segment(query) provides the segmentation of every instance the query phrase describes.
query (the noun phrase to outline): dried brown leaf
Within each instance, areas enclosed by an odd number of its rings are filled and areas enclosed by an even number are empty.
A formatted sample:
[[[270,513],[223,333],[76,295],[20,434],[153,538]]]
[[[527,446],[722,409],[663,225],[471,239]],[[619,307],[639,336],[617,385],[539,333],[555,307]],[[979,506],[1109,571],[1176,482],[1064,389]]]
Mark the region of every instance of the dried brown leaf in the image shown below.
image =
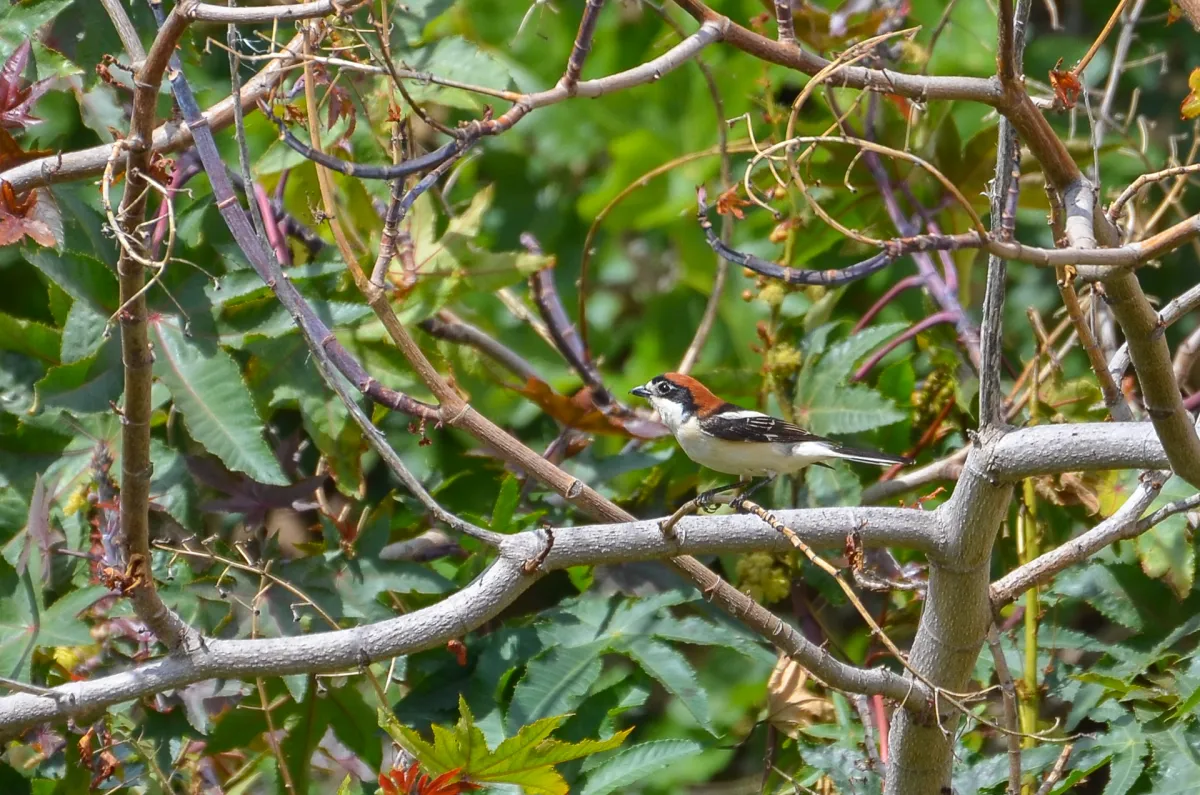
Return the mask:
[[[812,692],[808,685],[811,674],[798,663],[782,654],[777,661],[769,680],[767,693],[768,721],[779,730],[793,737],[797,736],[799,730],[811,725],[835,720],[835,710],[830,698]]]

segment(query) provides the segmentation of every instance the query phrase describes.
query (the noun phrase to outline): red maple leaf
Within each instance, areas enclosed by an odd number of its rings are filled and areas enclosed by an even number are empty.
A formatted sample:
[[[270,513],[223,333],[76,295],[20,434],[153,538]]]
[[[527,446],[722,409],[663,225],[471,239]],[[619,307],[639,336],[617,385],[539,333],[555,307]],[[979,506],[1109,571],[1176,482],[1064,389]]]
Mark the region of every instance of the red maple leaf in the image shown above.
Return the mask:
[[[32,51],[31,41],[27,39],[8,59],[0,70],[0,128],[19,129],[42,121],[30,114],[31,107],[51,86],[53,78],[48,78],[23,86],[22,73],[29,62]]]
[[[396,768],[386,774],[379,774],[379,784],[385,795],[459,795],[465,792],[479,790],[482,786],[466,781],[457,781],[461,771],[458,767],[434,778],[422,773],[418,763],[414,762],[407,768]]]

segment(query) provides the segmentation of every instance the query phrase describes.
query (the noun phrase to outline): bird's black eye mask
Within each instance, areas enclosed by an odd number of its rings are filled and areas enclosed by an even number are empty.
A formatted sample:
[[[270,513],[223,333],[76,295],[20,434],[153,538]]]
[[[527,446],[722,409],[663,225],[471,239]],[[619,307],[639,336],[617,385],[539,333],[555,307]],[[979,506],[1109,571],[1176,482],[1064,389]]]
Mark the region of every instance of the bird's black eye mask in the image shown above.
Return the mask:
[[[658,376],[653,379],[651,383],[651,390],[654,395],[661,397],[670,397],[679,395],[684,391],[663,376]]]
[[[669,400],[680,405],[683,409],[685,416],[695,413],[696,407],[693,394],[689,390],[672,381],[664,376],[657,376],[650,382],[649,389],[654,396]]]

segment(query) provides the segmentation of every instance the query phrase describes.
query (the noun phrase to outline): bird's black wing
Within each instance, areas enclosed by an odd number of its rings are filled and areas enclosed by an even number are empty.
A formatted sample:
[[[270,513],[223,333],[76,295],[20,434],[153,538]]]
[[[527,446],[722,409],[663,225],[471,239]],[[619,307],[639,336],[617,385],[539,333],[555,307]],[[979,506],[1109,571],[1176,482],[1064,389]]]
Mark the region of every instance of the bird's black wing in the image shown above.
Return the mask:
[[[702,420],[703,429],[717,438],[730,441],[773,443],[829,442],[828,439],[812,433],[792,423],[767,415],[730,406],[713,416]]]

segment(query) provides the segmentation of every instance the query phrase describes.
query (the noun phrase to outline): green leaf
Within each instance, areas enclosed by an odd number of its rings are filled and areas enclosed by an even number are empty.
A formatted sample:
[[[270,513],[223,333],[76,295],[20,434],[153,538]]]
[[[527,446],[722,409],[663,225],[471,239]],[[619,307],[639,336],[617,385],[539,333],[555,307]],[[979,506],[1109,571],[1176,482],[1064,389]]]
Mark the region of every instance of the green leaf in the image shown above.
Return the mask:
[[[716,731],[711,721],[706,692],[700,686],[694,670],[684,656],[668,645],[648,638],[639,638],[628,644],[623,650],[631,659],[638,663],[647,674],[659,681],[668,692],[677,697],[703,728],[715,735]]]
[[[906,328],[905,324],[883,324],[867,328],[852,336],[835,344],[822,354],[825,338],[832,326],[822,326],[814,339],[806,340],[806,358],[799,378],[795,406],[797,422],[815,433],[823,435],[855,433],[898,422],[906,418],[890,400],[870,388],[845,383],[857,361],[885,341]]]
[[[62,408],[77,414],[84,414],[111,411],[111,404],[117,401],[123,392],[124,380],[119,339],[113,336],[95,353],[85,358],[50,369],[42,379],[35,384],[40,404],[46,408]]]
[[[607,647],[607,643],[594,643],[586,646],[570,647],[554,646],[529,662],[524,675],[514,691],[507,717],[510,732],[523,725],[545,717],[572,712],[578,707],[601,674],[602,656]]]
[[[263,426],[237,364],[227,353],[215,345],[204,345],[184,335],[172,319],[161,318],[149,325],[155,351],[154,371],[167,387],[177,408],[181,412],[192,436],[230,469],[242,472],[264,484],[289,485],[276,459],[262,437]]]
[[[473,780],[484,782],[511,783],[519,785],[529,793],[540,795],[565,795],[569,791],[566,782],[552,766],[613,749],[620,745],[633,729],[627,729],[603,740],[589,739],[574,743],[548,739],[550,734],[563,722],[564,716],[545,718],[522,728],[517,735],[502,742],[482,765],[471,767],[464,766],[464,774]]]
[[[1104,564],[1094,563],[1080,568],[1069,569],[1057,578],[1052,587],[1054,591],[1083,601],[1109,619],[1139,634],[1158,622],[1149,606],[1170,598],[1168,589],[1160,583],[1148,579],[1138,567],[1126,564]]]
[[[29,579],[29,572],[19,577],[7,561],[0,561],[0,675],[27,681],[29,673],[30,653],[36,647],[70,647],[90,645],[94,642],[88,625],[78,619],[78,614],[109,593],[103,586],[91,586],[72,591],[44,609],[40,606],[41,595]]]
[[[106,341],[105,332],[107,321],[107,316],[96,311],[88,302],[76,300],[71,304],[61,336],[61,359],[64,364],[84,359],[97,351]]]
[[[20,44],[34,37],[39,28],[52,20],[72,4],[73,0],[33,0],[10,6],[6,11],[3,25],[0,25],[0,61],[6,60]]]
[[[298,705],[297,711],[286,719],[284,726],[286,734],[280,745],[281,756],[288,765],[296,792],[308,792],[312,766],[312,756],[330,724],[330,712],[328,708],[328,695],[320,688],[310,686],[305,701]]]
[[[831,384],[827,386],[822,385],[812,404],[796,408],[797,422],[818,435],[855,433],[902,421],[906,415],[897,409],[891,401],[870,389],[860,386],[836,388]]]
[[[660,740],[641,743],[618,752],[590,770],[580,795],[604,795],[624,789],[646,777],[684,759],[701,753],[705,748],[693,740]]]
[[[59,350],[61,343],[61,335],[57,330],[36,322],[0,313],[0,350],[10,351],[41,360],[50,366],[59,362]]]
[[[830,347],[817,362],[813,375],[837,383],[842,383],[848,378],[857,362],[883,343],[906,329],[908,324],[900,323],[888,323],[867,327]]]
[[[503,480],[493,511],[490,529],[499,533],[510,533],[513,528],[513,518],[519,501],[520,487],[516,478],[510,475]]]
[[[1151,779],[1153,792],[1157,795],[1183,795],[1195,792],[1196,782],[1200,781],[1200,736],[1194,728],[1177,724],[1168,730],[1149,735],[1153,759]]]
[[[415,52],[409,64],[416,70],[436,74],[441,78],[476,84],[495,89],[508,89],[512,82],[509,69],[504,61],[470,41],[458,36],[449,36]],[[431,83],[414,83],[410,92],[415,101],[429,101],[466,110],[480,109],[484,105],[478,94]],[[432,6],[446,0],[425,0]],[[398,22],[405,15],[397,15]]]
[[[24,257],[49,279],[78,301],[86,302],[91,309],[107,318],[115,312],[119,304],[119,287],[116,274],[98,259],[79,252],[58,252],[44,247],[25,251]]]
[[[809,467],[805,473],[805,480],[808,487],[808,507],[820,507],[859,504],[863,486],[846,461],[834,461],[827,467]]]
[[[410,0],[398,8],[393,20],[395,31],[393,39],[402,50],[421,44],[423,30],[429,22],[441,15],[453,5],[454,0]]]
[[[568,785],[554,765],[613,749],[620,745],[631,730],[620,732],[605,740],[588,740],[572,743],[552,739],[551,735],[565,720],[566,716],[546,717],[521,728],[516,735],[501,742],[494,751],[489,749],[482,731],[475,725],[472,713],[460,693],[459,700],[460,719],[452,729],[435,723],[432,727],[433,743],[428,742],[414,730],[399,723],[390,712],[380,709],[379,722],[402,747],[416,758],[427,771],[435,775],[459,769],[464,777],[482,784],[515,784],[531,795],[568,795]]]
[[[757,637],[742,631],[737,627],[708,620],[695,616],[676,617],[664,611],[663,615],[655,621],[649,631],[654,637],[663,640],[699,645],[723,646],[738,652],[749,658],[772,666],[776,660],[776,655],[759,641]]]
[[[1130,791],[1145,769],[1145,757],[1148,750],[1145,742],[1139,741],[1115,752],[1111,758],[1109,770],[1109,778],[1102,795],[1124,795]]]
[[[40,361],[31,357],[7,351],[0,351],[0,412],[26,416],[35,405],[35,394],[32,385],[44,375],[45,369]]]

